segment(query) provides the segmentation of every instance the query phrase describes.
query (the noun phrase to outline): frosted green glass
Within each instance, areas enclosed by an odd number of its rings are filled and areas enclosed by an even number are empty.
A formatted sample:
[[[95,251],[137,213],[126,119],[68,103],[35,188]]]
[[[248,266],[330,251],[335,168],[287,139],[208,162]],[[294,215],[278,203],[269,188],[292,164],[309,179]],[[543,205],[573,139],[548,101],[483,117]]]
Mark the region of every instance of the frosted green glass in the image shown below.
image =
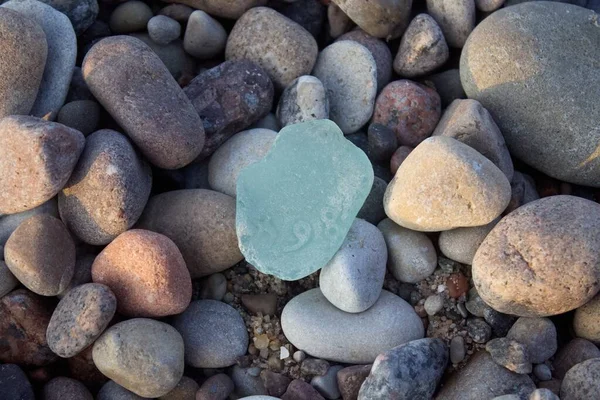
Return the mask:
[[[273,275],[285,280],[296,280],[305,277],[326,265],[340,247],[354,220],[370,191],[374,178],[372,166],[364,152],[346,139],[336,124],[329,120],[318,120],[287,126],[281,130],[266,157],[260,161],[247,167],[240,173],[237,183],[237,198],[236,227],[240,249],[247,261],[263,273]]]

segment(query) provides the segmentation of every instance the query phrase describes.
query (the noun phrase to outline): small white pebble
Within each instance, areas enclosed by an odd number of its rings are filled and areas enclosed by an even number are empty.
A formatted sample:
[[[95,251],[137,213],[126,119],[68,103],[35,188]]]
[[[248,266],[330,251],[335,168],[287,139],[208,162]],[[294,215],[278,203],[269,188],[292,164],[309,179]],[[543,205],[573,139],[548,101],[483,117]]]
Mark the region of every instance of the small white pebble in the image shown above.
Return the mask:
[[[446,285],[438,285],[437,290],[438,293],[441,293],[445,291],[446,289]]]
[[[306,358],[306,354],[303,351],[299,350],[300,351],[296,351],[293,355],[293,359],[298,363],[301,363]]]
[[[282,346],[280,348],[280,359],[283,360],[289,357],[290,356],[290,352],[289,351],[286,347]]]

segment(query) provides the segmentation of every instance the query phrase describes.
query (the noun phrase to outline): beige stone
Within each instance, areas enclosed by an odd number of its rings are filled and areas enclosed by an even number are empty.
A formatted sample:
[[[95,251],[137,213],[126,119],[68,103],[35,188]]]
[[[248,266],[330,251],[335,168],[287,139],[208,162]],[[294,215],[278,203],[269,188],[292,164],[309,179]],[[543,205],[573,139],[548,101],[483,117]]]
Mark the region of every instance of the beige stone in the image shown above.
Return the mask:
[[[439,248],[444,255],[452,260],[465,264],[471,265],[476,252],[479,247],[485,238],[497,223],[500,219],[496,219],[488,224],[476,227],[458,228],[446,231],[440,233],[438,241]]]
[[[409,22],[412,0],[333,0],[359,27],[372,36],[387,39],[395,38],[401,35],[404,31]]]
[[[563,313],[579,307],[591,299],[600,290],[600,204],[581,198],[561,195],[548,197],[526,204],[502,219],[485,239],[474,257],[472,268],[473,280],[482,299],[494,309],[504,313],[522,316],[549,316]]]
[[[597,344],[600,344],[600,297],[598,295],[584,305],[578,308],[575,312],[573,322],[573,326],[576,336],[582,338],[589,340]]]
[[[407,228],[420,231],[443,231],[460,227],[481,226],[489,223],[502,213],[510,200],[511,192],[510,184],[506,177],[492,162],[470,147],[452,138],[439,136],[427,139],[414,149],[400,166],[394,178],[389,184],[384,197],[384,206],[387,216],[398,224]]]

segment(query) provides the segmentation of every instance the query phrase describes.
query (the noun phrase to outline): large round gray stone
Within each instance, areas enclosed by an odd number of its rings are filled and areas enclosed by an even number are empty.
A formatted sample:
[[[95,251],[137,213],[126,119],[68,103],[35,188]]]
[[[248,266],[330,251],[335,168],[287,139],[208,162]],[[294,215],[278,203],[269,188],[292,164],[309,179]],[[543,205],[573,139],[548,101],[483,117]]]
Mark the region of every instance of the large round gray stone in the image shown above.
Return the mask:
[[[491,113],[498,124],[513,155],[552,177],[574,183],[600,187],[600,160],[598,146],[600,139],[600,106],[600,75],[597,62],[600,57],[600,33],[598,15],[581,7],[554,2],[529,2],[499,10],[480,23],[470,36],[462,53],[460,70],[462,84],[468,96],[481,102]]]

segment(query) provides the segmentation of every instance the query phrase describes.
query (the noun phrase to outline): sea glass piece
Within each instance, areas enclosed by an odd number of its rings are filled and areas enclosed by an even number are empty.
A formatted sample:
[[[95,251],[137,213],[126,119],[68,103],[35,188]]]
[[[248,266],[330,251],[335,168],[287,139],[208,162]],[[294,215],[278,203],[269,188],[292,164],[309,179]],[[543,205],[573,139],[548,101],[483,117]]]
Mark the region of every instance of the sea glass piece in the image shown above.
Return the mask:
[[[372,166],[365,153],[345,138],[338,126],[330,120],[317,120],[287,126],[281,130],[268,153],[262,160],[247,167],[240,173],[237,183],[236,227],[240,249],[247,261],[263,273],[273,275],[284,280],[298,280],[324,267],[341,246],[354,220],[370,191],[374,177]]]

